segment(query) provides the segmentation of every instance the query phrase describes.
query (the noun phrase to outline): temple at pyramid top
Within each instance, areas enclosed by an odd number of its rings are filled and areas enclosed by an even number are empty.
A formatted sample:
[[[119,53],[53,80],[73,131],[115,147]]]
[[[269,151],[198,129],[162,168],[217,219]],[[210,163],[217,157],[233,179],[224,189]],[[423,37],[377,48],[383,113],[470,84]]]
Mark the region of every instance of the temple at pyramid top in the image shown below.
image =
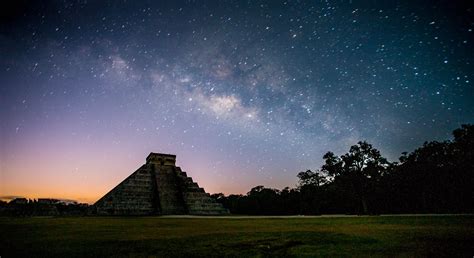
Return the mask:
[[[217,215],[228,214],[228,210],[218,203],[184,172],[180,168],[176,166],[176,155],[159,153],[150,153],[147,157],[145,163],[133,173],[100,199],[94,204],[95,212],[100,215],[164,215],[179,214],[202,215]]]
[[[170,154],[158,153],[154,153],[152,152],[147,156],[146,161],[147,164],[150,163],[161,165],[170,165],[175,166],[176,160],[176,155]]]

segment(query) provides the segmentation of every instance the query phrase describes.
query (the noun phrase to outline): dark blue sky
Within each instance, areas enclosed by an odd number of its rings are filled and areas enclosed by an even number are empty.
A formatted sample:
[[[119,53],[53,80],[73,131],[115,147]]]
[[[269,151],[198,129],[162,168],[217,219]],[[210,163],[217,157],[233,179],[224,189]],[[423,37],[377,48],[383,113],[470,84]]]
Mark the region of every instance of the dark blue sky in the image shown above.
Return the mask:
[[[9,6],[3,3],[0,33],[0,68],[1,162],[0,195],[52,195],[90,200],[100,196],[140,165],[150,151],[177,154],[179,164],[211,192],[244,192],[256,185],[274,187],[295,186],[297,171],[317,168],[322,164],[322,155],[330,150],[340,155],[359,140],[367,140],[394,162],[403,151],[411,151],[425,141],[449,139],[452,130],[464,123],[474,123],[473,55],[474,23],[472,5],[457,1],[389,1],[287,1],[35,1],[30,3],[21,1]]]

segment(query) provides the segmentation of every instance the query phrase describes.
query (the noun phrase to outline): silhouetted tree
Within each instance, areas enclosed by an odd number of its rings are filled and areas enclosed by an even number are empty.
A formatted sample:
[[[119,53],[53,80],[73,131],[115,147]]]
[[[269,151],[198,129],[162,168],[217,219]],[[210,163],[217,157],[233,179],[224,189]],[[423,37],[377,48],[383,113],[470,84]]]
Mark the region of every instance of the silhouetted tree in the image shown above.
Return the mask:
[[[457,192],[455,198],[459,203],[455,203],[459,207],[464,207],[463,212],[467,211],[474,212],[474,199],[473,201],[474,192],[474,125],[469,124],[465,124],[453,131],[454,140],[452,146],[452,150],[454,154],[455,161],[455,168],[453,168],[454,177],[456,181]]]
[[[367,214],[371,211],[369,205],[371,200],[375,199],[376,189],[389,163],[386,159],[381,156],[380,152],[367,142],[363,141],[355,145],[351,146],[349,152],[339,157],[330,152],[324,154],[325,163],[322,167],[322,171],[333,177],[334,184],[340,187],[344,191],[355,198],[360,204],[359,208],[356,212]]]
[[[300,172],[297,176],[299,180],[298,188],[300,195],[300,214],[321,214],[321,208],[325,200],[323,185],[327,182],[326,177],[321,174],[321,172],[314,172],[310,170]]]
[[[454,141],[436,142],[438,141],[425,142],[423,146],[408,154],[404,153],[400,158],[400,165],[395,168],[391,179],[398,184],[395,184],[400,191],[396,194],[391,195],[400,200],[402,212],[432,212],[436,213],[445,212],[464,212],[473,210],[472,197],[474,193],[472,189],[473,181],[474,166],[473,162],[474,126],[470,125],[462,125],[462,127],[453,131]]]
[[[310,170],[306,170],[308,171],[300,172],[297,175],[297,176],[299,180],[299,186],[300,188],[306,186],[320,186],[326,183],[326,177],[322,175],[319,171],[317,172],[313,172]]]

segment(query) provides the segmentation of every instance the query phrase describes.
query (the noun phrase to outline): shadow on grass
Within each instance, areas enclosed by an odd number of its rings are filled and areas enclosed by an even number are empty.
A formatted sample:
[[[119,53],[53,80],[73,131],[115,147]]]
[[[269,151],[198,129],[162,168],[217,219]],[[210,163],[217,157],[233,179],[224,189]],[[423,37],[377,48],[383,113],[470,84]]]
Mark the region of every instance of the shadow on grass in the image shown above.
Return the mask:
[[[138,240],[106,241],[86,240],[82,241],[72,240],[67,241],[63,240],[53,242],[43,241],[38,241],[27,244],[27,249],[22,249],[11,246],[4,252],[5,257],[14,256],[83,257],[147,257],[151,256],[164,257],[243,257],[263,257],[313,255],[351,255],[351,250],[357,247],[361,251],[371,250],[371,246],[377,246],[378,241],[372,238],[364,237],[356,237],[343,234],[314,232],[287,232],[281,233],[265,232],[248,233],[210,234],[199,236],[152,240]]]

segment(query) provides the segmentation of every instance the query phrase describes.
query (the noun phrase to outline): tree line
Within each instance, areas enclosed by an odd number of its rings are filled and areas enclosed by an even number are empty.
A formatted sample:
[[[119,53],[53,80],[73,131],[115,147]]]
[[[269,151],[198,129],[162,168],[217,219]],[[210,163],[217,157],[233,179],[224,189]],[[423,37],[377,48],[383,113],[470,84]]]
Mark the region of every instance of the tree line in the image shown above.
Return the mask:
[[[453,140],[425,142],[422,146],[409,153],[403,152],[398,162],[389,162],[379,151],[366,141],[362,141],[350,147],[348,152],[340,156],[328,151],[323,157],[324,163],[319,170],[309,170],[297,173],[298,185],[294,188],[287,187],[281,190],[259,186],[254,187],[245,195],[225,195],[221,193],[211,195],[234,214],[263,215],[281,215],[354,214],[413,213],[474,213],[474,178],[474,125],[467,124],[453,131]]]
[[[0,200],[0,216],[17,216],[21,217],[28,216],[83,216],[91,214],[90,205],[84,203],[70,202],[65,202],[60,200],[54,199],[36,199],[16,198],[8,202]]]

